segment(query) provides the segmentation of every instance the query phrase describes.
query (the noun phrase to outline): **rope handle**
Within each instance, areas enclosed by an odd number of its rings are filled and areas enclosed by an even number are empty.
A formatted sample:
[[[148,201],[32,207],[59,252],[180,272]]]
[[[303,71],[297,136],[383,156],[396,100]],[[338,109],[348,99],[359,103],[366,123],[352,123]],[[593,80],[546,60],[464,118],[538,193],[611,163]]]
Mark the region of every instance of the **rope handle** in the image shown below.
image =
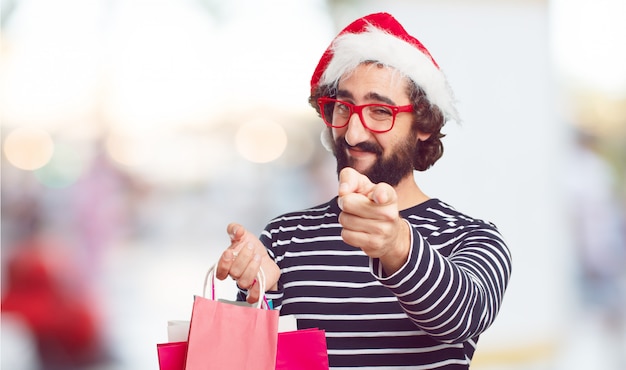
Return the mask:
[[[261,296],[255,305],[255,307],[261,309],[264,303],[266,309],[270,309],[269,303],[265,295],[265,281],[266,279],[265,274],[262,268],[259,268],[259,272],[257,274],[257,278],[256,280],[259,285],[260,292]],[[210,290],[211,294],[211,300],[215,300],[215,288],[216,270],[217,264],[213,264],[206,273],[203,286],[203,297],[207,298],[207,290],[209,278],[210,276],[211,278]]]

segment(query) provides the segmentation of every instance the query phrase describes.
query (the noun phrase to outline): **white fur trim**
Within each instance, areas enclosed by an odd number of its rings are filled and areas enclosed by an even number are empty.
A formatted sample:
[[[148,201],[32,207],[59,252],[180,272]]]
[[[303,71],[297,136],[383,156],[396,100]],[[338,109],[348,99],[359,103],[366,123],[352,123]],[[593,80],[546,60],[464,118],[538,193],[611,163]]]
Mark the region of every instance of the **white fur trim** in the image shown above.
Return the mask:
[[[415,46],[373,26],[369,26],[366,32],[360,33],[346,33],[336,38],[332,45],[333,56],[322,76],[320,84],[332,84],[347,72],[354,70],[358,65],[367,60],[374,60],[396,69],[408,77],[424,90],[429,101],[441,110],[446,120],[451,119],[459,121],[458,114],[455,107],[454,95],[442,71],[433,64],[432,60]]]
[[[333,139],[332,135],[331,130],[326,127],[322,130],[322,131],[320,135],[320,140],[323,146],[327,151],[332,153],[333,151]]]

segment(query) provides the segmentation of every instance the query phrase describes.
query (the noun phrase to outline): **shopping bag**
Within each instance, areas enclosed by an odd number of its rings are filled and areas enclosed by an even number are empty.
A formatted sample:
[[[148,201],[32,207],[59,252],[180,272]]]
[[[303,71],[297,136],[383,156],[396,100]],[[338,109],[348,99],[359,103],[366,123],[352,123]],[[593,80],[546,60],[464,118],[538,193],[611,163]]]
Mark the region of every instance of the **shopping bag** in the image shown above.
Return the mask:
[[[177,320],[171,320],[167,322],[168,339],[168,343],[158,343],[157,346],[158,361],[160,370],[184,370],[187,347],[187,342],[189,327],[189,321]]]
[[[170,320],[167,322],[168,338],[168,343],[157,344],[157,347],[160,370],[184,370],[185,364],[185,359],[190,322],[187,320]],[[281,333],[295,331],[297,330],[297,322],[295,316],[290,315],[279,316],[278,323],[278,339],[277,352],[281,345]],[[296,363],[297,360],[293,360],[289,355],[281,355],[277,353],[277,361],[281,361],[282,364],[291,363]],[[285,345],[283,340],[283,346],[286,351],[292,351],[288,343]],[[277,362],[277,369],[283,368],[284,370],[285,366],[279,367]],[[317,350],[315,344],[311,350]],[[317,352],[325,357],[325,353]],[[327,369],[327,367],[319,367],[319,369]],[[315,338],[319,342],[320,338]],[[326,348],[324,342],[324,352]],[[292,367],[290,370],[296,369]],[[303,358],[303,355],[298,358]]]
[[[301,330],[279,333],[278,338],[276,364],[275,370],[329,370],[325,331],[317,329],[304,329]]]
[[[260,298],[257,305],[253,307],[235,305],[215,300],[215,264],[207,272],[202,296],[196,296],[194,300],[188,338],[188,345],[185,363],[185,370],[208,370],[212,369],[229,370],[242,370],[246,369],[263,370],[275,370],[278,335],[277,331],[279,311],[270,310],[264,297]],[[256,279],[261,292],[265,293],[265,277],[261,269]],[[207,298],[206,289],[209,277],[211,281],[211,296]]]
[[[189,320],[168,320],[167,324],[167,328],[168,342],[180,342],[187,341],[188,337],[189,327]]]
[[[160,370],[184,370],[185,362],[185,358],[187,350],[187,342],[183,341],[184,342],[174,342],[157,344],[158,361]]]

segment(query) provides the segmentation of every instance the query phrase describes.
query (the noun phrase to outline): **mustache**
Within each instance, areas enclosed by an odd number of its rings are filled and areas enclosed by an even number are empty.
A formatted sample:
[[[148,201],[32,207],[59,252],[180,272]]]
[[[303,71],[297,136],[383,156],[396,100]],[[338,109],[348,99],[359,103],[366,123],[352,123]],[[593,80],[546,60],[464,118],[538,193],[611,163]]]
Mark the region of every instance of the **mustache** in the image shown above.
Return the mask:
[[[352,148],[358,149],[362,151],[369,152],[379,155],[383,154],[382,148],[378,144],[369,142],[362,142],[355,145],[350,145],[346,142],[344,137],[338,137],[335,142],[335,147],[339,150],[346,150]]]

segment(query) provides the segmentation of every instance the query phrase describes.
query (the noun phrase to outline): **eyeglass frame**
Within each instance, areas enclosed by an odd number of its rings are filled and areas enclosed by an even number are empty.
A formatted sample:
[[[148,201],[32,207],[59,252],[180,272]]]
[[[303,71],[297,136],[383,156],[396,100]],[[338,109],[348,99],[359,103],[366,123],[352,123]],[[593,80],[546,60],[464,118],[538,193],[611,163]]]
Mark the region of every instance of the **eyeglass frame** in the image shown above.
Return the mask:
[[[394,127],[397,114],[405,112],[414,112],[413,105],[396,106],[382,103],[373,103],[360,105],[356,105],[339,99],[327,97],[321,97],[317,99],[318,106],[320,110],[320,114],[323,121],[328,127],[335,128],[342,128],[347,126],[353,114],[357,114],[363,126],[368,130],[375,133],[384,133],[390,131]],[[375,130],[367,126],[367,125],[363,117],[363,109],[371,106],[381,106],[390,109],[392,113],[392,123],[388,130]],[[345,124],[341,125],[334,125],[327,120],[323,108],[323,104],[331,102],[343,104],[349,108],[350,112]],[[330,122],[332,122],[331,118]]]

